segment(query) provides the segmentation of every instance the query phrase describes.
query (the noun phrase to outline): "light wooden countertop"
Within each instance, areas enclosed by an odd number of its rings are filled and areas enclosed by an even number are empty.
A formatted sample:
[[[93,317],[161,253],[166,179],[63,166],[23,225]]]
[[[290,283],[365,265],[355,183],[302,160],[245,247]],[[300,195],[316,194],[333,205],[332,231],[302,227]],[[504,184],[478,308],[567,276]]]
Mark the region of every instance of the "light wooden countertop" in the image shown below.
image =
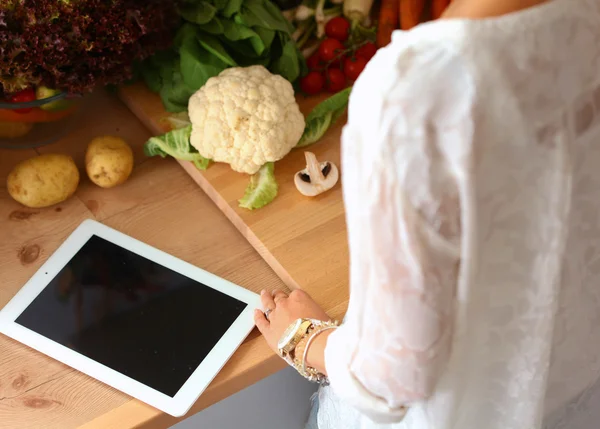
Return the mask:
[[[93,218],[160,249],[254,291],[262,289],[285,288],[281,281],[203,192],[174,160],[144,158],[141,147],[150,134],[116,97],[101,92],[90,96],[86,110],[76,128],[68,137],[55,144],[35,150],[8,151],[0,149],[0,309],[6,304],[82,220]],[[166,428],[175,424],[177,420],[0,334],[0,427],[14,429],[61,429],[78,428],[93,429]],[[87,144],[92,138],[104,134],[120,135],[133,146],[136,157],[136,166],[130,180],[116,189],[100,189],[88,181],[84,172],[76,196],[58,206],[39,210],[26,209],[12,200],[7,193],[5,181],[8,173],[17,162],[40,153],[58,152],[71,154],[81,167]],[[255,330],[235,354],[190,412],[189,416],[283,368],[285,363],[272,354]]]

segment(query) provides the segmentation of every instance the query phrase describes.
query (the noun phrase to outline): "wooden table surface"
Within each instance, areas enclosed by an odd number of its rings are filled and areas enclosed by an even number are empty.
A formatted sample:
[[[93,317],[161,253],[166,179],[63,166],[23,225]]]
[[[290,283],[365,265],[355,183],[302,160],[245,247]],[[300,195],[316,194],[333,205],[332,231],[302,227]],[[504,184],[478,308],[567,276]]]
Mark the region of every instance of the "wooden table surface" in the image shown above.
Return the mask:
[[[278,194],[274,201],[261,209],[251,211],[239,207],[238,201],[248,185],[248,175],[234,172],[226,163],[213,163],[206,171],[200,171],[190,162],[179,162],[182,166],[290,289],[300,288],[310,293],[312,297],[324,307],[332,318],[341,320],[347,307],[349,296],[348,241],[341,181],[331,190],[315,198],[307,198],[299,193],[294,184],[294,178],[297,172],[306,166],[304,149],[294,149],[281,160],[275,163],[275,177],[278,184]],[[151,91],[142,83],[120,87],[119,96],[135,115],[153,132],[158,135],[168,131],[165,119],[170,115],[165,110],[159,96]],[[340,162],[340,136],[347,119],[343,115],[318,143],[307,148],[316,155],[319,160],[333,162],[343,171]],[[305,98],[298,95],[297,101],[302,112],[306,115],[328,95]]]
[[[174,160],[146,159],[142,153],[142,146],[150,134],[145,128],[116,97],[101,92],[90,96],[86,110],[74,131],[66,138],[57,143],[37,150],[0,151],[0,309],[6,304],[82,220],[93,218],[160,249],[254,291],[286,287],[219,210]],[[92,429],[167,428],[177,420],[0,334],[0,427],[26,429],[32,428],[57,429],[81,428]],[[126,139],[134,148],[136,166],[130,179],[123,186],[107,190],[96,187],[83,175],[75,196],[58,206],[39,210],[26,209],[12,200],[6,190],[5,180],[8,173],[17,162],[40,153],[69,153],[81,167],[86,146],[93,137],[105,134],[117,135]],[[191,410],[188,416],[283,368],[283,362],[269,351],[261,337],[254,331]]]

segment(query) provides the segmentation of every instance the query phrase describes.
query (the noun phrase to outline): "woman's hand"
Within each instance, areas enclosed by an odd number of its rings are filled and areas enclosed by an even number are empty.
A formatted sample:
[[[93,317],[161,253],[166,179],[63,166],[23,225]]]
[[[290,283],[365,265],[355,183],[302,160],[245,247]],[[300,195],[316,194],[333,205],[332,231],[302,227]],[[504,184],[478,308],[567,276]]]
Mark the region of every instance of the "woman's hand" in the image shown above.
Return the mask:
[[[289,296],[284,292],[280,290],[275,290],[272,294],[264,290],[261,293],[262,306],[264,311],[270,311],[267,319],[262,311],[256,310],[254,319],[258,328],[265,338],[269,346],[277,353],[277,344],[283,333],[291,323],[300,318],[308,318],[326,321],[332,320],[311,297],[306,292],[298,290],[293,291]]]

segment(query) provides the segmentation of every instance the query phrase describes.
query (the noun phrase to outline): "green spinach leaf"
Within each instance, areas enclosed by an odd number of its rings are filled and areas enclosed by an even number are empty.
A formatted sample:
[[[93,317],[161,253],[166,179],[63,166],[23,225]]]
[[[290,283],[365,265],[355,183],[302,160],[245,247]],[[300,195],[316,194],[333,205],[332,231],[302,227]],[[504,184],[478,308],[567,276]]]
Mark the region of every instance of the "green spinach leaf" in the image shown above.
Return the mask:
[[[175,65],[177,61],[177,55],[172,55],[169,59],[165,58],[160,67],[159,74],[160,72],[160,77],[163,83],[168,82],[172,80],[172,76],[175,70]]]
[[[243,1],[244,0],[229,0],[227,6],[223,9],[222,13],[226,18],[230,18],[235,14],[240,12]]]
[[[199,25],[199,28],[204,31],[211,34],[217,35],[221,35],[224,31],[224,27],[223,23],[218,17],[214,17],[209,23],[201,25]]]
[[[332,96],[317,105],[306,118],[306,124],[304,132],[300,140],[296,146],[298,148],[308,146],[318,141],[324,136],[327,131],[339,118],[346,110],[352,88],[348,88]]]
[[[215,17],[217,12],[217,8],[206,1],[202,1],[194,4],[187,3],[182,6],[179,11],[180,16],[184,18],[185,20],[193,23],[202,25],[208,23]]]
[[[267,2],[263,0],[245,0],[242,6],[241,15],[244,23],[248,26],[253,28],[256,27],[261,27],[289,33],[289,22],[279,13],[280,19],[274,17],[264,5]]]
[[[260,56],[265,52],[266,48],[266,47],[261,38],[260,37],[258,38],[252,38],[248,39],[253,48],[255,53],[259,56]]]
[[[160,74],[160,69],[153,66],[149,64],[146,64],[138,69],[141,73],[142,78],[148,87],[152,92],[159,92],[161,88],[163,83]]]
[[[169,50],[159,51],[153,56],[144,61],[138,69],[141,73],[142,77],[150,89],[154,92],[159,92],[163,85],[165,79],[170,80],[174,63],[177,57],[173,51]]]
[[[272,72],[280,75],[292,82],[296,80],[300,75],[300,65],[297,53],[296,43],[290,38],[283,46],[282,54],[272,63]]]
[[[173,46],[176,50],[180,48],[184,40],[186,40],[194,37],[198,30],[196,25],[186,22],[178,30],[173,41]]]
[[[244,41],[248,43],[241,42],[245,45],[249,44],[255,54],[260,56],[266,48],[265,44],[258,33],[242,24],[231,21],[223,21],[224,30],[223,34],[229,41]]]
[[[164,67],[172,71],[169,77],[163,81],[163,85],[160,91],[160,95],[167,111],[172,112],[180,112],[187,109],[187,104],[189,99],[195,90],[187,85],[184,81],[180,69],[179,64],[175,63],[173,67]]]
[[[240,67],[247,67],[253,65],[262,65],[268,68],[271,62],[271,57],[268,50],[261,56],[256,55],[249,44],[247,43],[248,49],[243,49],[240,45],[242,41],[236,42],[224,41],[224,43],[229,49],[230,53],[236,62]]]
[[[212,0],[212,3],[213,1],[215,7],[220,11],[224,10],[227,6],[229,2],[229,0]]]
[[[231,41],[227,39],[222,39],[222,43],[228,47],[230,53],[239,65],[243,66],[248,60],[256,62],[249,64],[258,64],[267,56],[263,55],[260,55],[256,53],[253,46],[248,39],[235,41]],[[267,57],[267,65],[270,61],[270,58]],[[247,60],[240,60],[240,56]]]
[[[260,37],[257,33],[248,27],[243,24],[240,24],[230,20],[224,20],[223,22],[224,30],[223,34],[228,40],[232,41],[243,40],[248,39],[254,37]]]
[[[181,74],[184,81],[194,92],[202,87],[209,78],[216,76],[228,66],[227,64],[200,45],[197,40],[194,38],[185,40],[180,50],[181,58]]]
[[[272,18],[285,24],[287,28],[287,32],[291,34],[295,31],[295,28],[291,22],[284,17],[281,11],[272,1],[268,0],[263,0],[263,6],[266,11],[270,14]]]
[[[231,67],[235,67],[238,65],[233,58],[229,54],[223,46],[217,37],[213,36],[209,34],[205,34],[199,33],[198,38],[199,44],[224,63]]]
[[[206,83],[209,78],[218,75],[224,68],[239,66],[263,65],[273,73],[279,74],[297,85],[298,78],[306,73],[306,62],[291,38],[293,28],[273,3],[269,0],[180,0],[178,11],[182,18],[182,24],[175,37],[172,47],[163,53],[158,53],[143,63],[139,72],[152,90],[159,92],[166,109],[171,112],[179,112],[186,109],[189,97]]]
[[[266,48],[270,47],[276,35],[276,33],[274,30],[262,28],[263,27],[256,27],[254,31],[257,33]]]
[[[351,93],[352,87],[349,87],[333,95],[320,103],[311,111],[307,117],[307,122],[322,116],[327,113],[332,112],[337,112],[341,110],[342,114],[344,112],[348,104],[350,95]]]

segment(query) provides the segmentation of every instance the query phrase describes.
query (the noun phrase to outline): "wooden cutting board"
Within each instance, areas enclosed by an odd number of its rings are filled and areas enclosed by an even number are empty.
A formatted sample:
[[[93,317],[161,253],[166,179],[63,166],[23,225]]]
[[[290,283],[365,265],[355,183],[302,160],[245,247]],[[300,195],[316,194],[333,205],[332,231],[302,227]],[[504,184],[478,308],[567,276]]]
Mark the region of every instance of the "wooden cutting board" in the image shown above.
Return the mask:
[[[214,163],[205,171],[200,171],[190,162],[180,162],[181,166],[204,191],[273,269],[290,289],[300,288],[310,293],[320,304],[332,309],[330,317],[339,318],[345,313],[348,299],[348,254],[345,218],[340,182],[334,189],[315,198],[304,197],[296,189],[293,182],[294,174],[305,167],[304,151],[297,148],[275,164],[275,174],[279,187],[278,197],[270,204],[255,211],[239,208],[238,201],[243,195],[250,176],[234,172],[228,165]],[[158,96],[150,91],[142,83],[120,88],[120,97],[137,117],[155,134],[161,134],[169,129],[163,120],[168,116]],[[315,153],[320,161],[332,161],[340,168],[340,134],[346,119],[345,115],[327,133],[321,141],[305,149]],[[305,115],[325,97],[300,98],[298,100],[301,109]],[[174,226],[178,220],[173,219]]]

